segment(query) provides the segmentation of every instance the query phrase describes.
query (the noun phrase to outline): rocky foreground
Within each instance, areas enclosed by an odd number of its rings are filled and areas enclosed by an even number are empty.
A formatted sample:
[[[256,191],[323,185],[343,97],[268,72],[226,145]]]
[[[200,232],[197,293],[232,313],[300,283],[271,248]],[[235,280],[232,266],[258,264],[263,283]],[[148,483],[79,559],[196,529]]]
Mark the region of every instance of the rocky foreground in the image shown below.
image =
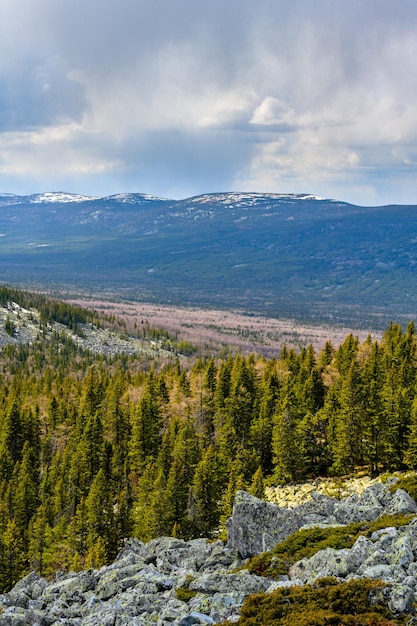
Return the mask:
[[[310,501],[292,509],[281,507],[255,498],[244,492],[238,492],[229,525],[227,543],[198,539],[187,542],[173,538],[161,537],[144,544],[135,538],[128,541],[114,563],[97,570],[59,574],[49,582],[35,573],[27,575],[8,593],[0,596],[0,625],[5,626],[55,626],[62,625],[87,626],[126,625],[188,626],[238,620],[240,608],[246,596],[262,591],[267,593],[283,586],[302,585],[326,576],[334,576],[343,581],[364,577],[387,582],[388,605],[394,614],[410,613],[417,597],[417,503],[401,488],[392,493],[386,484],[373,483],[360,496],[356,494],[341,500],[314,492]],[[397,513],[416,513],[411,522],[399,528],[389,527],[375,532],[370,539],[361,536],[350,549],[337,550],[328,548],[294,564],[287,575],[275,580],[254,575],[244,568],[245,559],[269,549],[304,526],[342,525],[357,521],[372,521],[383,515],[392,515]]]

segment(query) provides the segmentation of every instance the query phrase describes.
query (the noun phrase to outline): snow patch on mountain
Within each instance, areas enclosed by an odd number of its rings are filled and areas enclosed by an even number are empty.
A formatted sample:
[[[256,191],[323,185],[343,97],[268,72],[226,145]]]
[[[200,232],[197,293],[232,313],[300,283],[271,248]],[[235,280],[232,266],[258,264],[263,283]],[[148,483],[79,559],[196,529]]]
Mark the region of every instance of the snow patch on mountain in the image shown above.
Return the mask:
[[[41,194],[36,194],[29,196],[30,202],[35,204],[42,203],[59,203],[82,202],[97,199],[97,197],[93,196],[85,196],[77,194],[68,193],[62,192],[46,192]]]
[[[258,192],[252,193],[230,192],[231,193],[209,194],[205,194],[188,199],[188,202],[195,204],[221,204],[231,208],[238,207],[253,206],[258,203],[270,200],[282,200],[286,202],[290,201],[311,200],[322,201],[324,198],[311,194],[291,194],[269,193],[262,193]]]
[[[137,204],[142,202],[157,201],[166,201],[169,199],[154,196],[150,194],[134,193],[121,193],[102,198],[102,200],[109,200],[116,201],[121,203],[130,204]]]

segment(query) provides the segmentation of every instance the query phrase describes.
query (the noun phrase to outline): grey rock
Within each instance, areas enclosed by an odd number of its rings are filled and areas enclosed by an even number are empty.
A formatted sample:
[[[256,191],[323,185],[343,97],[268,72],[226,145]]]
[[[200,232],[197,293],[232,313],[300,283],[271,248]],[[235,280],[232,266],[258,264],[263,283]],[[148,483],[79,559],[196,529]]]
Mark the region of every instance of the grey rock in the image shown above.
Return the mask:
[[[371,485],[365,489],[363,493],[359,497],[357,503],[359,507],[385,507],[392,500],[393,494],[389,490],[386,485],[380,482],[376,482]]]
[[[388,564],[388,557],[387,553],[376,548],[363,562],[360,567],[366,568],[367,567],[372,567],[375,565]],[[359,573],[359,568],[358,571]]]
[[[365,561],[374,553],[375,549],[374,544],[370,540],[363,536],[359,536],[348,553],[347,560],[350,571],[354,571]]]
[[[210,596],[199,594],[192,599],[189,603],[189,608],[193,616],[195,613],[209,615],[216,622],[223,621],[238,612],[244,601],[245,597],[245,593],[234,591],[228,591],[230,592],[216,593]]]
[[[301,527],[302,521],[296,509],[292,510],[280,507],[254,497],[243,491],[238,491],[235,497],[232,516],[227,522],[228,536],[227,547],[236,549],[242,558],[246,558],[273,548],[277,544],[289,536]]]
[[[394,584],[390,592],[390,598],[388,604],[391,611],[396,614],[400,614],[409,613],[413,607],[414,597],[414,592],[409,586],[403,585]]]
[[[407,492],[401,489],[397,489],[394,493],[392,498],[390,502],[386,505],[382,513],[388,515],[393,515],[401,513],[405,514],[410,513],[417,513],[417,505],[416,503]]]
[[[375,580],[381,580],[385,582],[394,582],[395,578],[394,572],[390,566],[385,564],[381,564],[372,566],[360,568],[357,572],[358,577],[369,578]]]
[[[378,539],[382,536],[388,536],[392,538],[396,537],[398,534],[397,528],[393,527],[387,527],[373,532],[371,536],[371,540],[374,541]]]
[[[37,599],[42,594],[44,590],[47,585],[47,581],[36,573],[32,572],[26,576],[19,581],[14,587],[15,592],[23,590],[31,599]]]
[[[334,513],[334,519],[339,523],[347,525],[348,524],[361,521],[373,521],[381,515],[383,511],[383,507],[379,505],[375,505],[371,507],[361,506],[343,501],[336,505]]]
[[[390,555],[390,564],[401,567],[406,568],[414,561],[414,555],[412,549],[412,544],[410,536],[406,533],[404,533],[393,542],[392,547],[392,551]]]
[[[44,616],[41,612],[28,610],[21,607],[15,607],[9,606],[0,616],[0,626],[47,626],[48,622],[46,621]]]
[[[289,570],[289,575],[291,579],[296,578],[304,583],[312,584],[317,579],[329,576],[333,576],[339,578],[345,578],[352,570],[349,560],[349,550],[345,549],[341,550],[327,548],[319,551],[310,558],[301,560],[295,563]]]
[[[209,573],[204,573],[189,584],[189,589],[207,594],[237,592],[246,595],[257,593],[261,591],[265,591],[269,585],[269,580],[264,577],[249,574],[249,570],[243,570],[235,574]]]

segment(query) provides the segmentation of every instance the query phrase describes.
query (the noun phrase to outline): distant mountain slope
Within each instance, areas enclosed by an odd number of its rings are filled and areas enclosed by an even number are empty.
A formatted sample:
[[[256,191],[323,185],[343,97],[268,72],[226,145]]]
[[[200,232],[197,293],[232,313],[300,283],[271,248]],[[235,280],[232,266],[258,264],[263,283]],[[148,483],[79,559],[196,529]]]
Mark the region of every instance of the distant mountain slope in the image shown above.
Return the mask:
[[[9,283],[93,290],[115,291],[121,295],[164,301],[235,307],[314,319],[374,321],[380,317],[382,325],[391,317],[414,318],[417,308],[417,206],[360,207],[311,195],[243,193],[208,194],[176,201],[142,194],[121,194],[104,198],[93,198],[63,193],[46,193],[30,196],[0,195],[0,280]]]

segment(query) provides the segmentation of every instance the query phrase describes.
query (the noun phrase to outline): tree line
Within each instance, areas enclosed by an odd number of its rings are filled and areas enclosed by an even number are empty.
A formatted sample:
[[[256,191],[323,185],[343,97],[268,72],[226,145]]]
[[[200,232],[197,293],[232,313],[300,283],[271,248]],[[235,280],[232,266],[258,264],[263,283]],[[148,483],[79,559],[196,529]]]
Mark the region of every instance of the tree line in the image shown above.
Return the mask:
[[[310,346],[297,351],[285,347],[275,359],[237,354],[223,358],[173,359],[150,363],[138,357],[89,355],[59,334],[30,346],[6,346],[0,354],[0,590],[7,590],[31,568],[47,576],[58,570],[98,567],[113,560],[127,536],[136,536],[145,541],[164,534],[187,539],[214,534],[230,516],[235,492],[242,487],[262,497],[266,480],[271,484],[301,481],[319,476],[347,474],[364,465],[371,473],[417,467],[417,340],[412,322],[405,329],[392,322],[379,343],[369,338],[362,344],[351,334],[337,350],[329,341],[318,353]]]

